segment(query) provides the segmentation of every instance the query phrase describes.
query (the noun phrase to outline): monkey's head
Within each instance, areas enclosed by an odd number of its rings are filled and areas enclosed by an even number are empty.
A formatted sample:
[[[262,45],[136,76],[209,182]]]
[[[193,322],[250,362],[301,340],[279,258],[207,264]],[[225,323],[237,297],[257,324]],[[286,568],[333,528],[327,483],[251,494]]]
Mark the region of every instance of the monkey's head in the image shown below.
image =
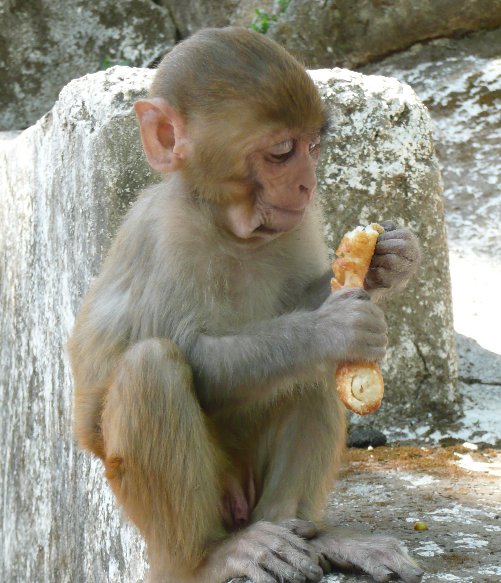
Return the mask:
[[[162,173],[180,172],[194,195],[210,202],[224,228],[241,240],[269,240],[297,227],[313,198],[316,187],[316,170],[321,136],[326,127],[327,115],[315,85],[303,67],[279,45],[263,36],[245,29],[231,28],[202,30],[178,45],[163,59],[156,73],[148,99],[138,101],[135,105],[145,152],[151,166]]]

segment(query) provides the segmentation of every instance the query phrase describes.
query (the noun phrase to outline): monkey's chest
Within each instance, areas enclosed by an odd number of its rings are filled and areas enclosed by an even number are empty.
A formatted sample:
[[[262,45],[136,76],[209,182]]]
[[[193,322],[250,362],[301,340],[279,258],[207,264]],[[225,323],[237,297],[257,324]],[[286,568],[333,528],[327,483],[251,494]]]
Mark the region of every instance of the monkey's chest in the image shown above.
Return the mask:
[[[276,274],[262,273],[243,274],[240,272],[213,279],[212,284],[206,291],[202,304],[204,311],[204,318],[211,333],[223,333],[229,330],[234,330],[251,323],[276,317],[281,311],[281,291],[284,284],[283,279]]]

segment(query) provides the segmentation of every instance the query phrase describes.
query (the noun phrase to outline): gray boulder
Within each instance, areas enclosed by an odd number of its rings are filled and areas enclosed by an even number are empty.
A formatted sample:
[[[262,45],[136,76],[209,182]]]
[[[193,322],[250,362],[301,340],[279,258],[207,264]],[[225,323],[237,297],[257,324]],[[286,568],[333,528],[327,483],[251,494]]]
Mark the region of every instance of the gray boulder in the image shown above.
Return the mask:
[[[52,107],[61,88],[73,79],[117,63],[122,63],[132,66],[145,66],[155,57],[161,55],[175,43],[175,29],[167,10],[147,0],[127,0],[120,2],[109,0],[98,0],[91,2],[80,0],[69,2],[62,0],[14,0],[0,3],[0,130],[23,129],[32,124]]]
[[[411,85],[428,108],[434,123],[438,157],[442,167],[448,232],[452,250],[462,254],[473,253],[480,258],[501,256],[501,198],[499,186],[501,182],[501,166],[499,162],[501,155],[501,66],[499,57],[501,44],[501,28],[494,31],[479,33],[460,39],[443,39],[422,45],[417,45],[410,51],[387,58],[383,62],[365,67],[363,73],[389,75]]]
[[[103,480],[101,464],[76,451],[71,433],[72,385],[64,347],[82,296],[97,271],[118,222],[140,188],[156,179],[145,164],[131,107],[134,100],[143,95],[152,75],[151,71],[118,67],[73,81],[63,89],[54,108],[34,126],[15,137],[0,141],[0,340],[0,448],[3,458],[0,475],[3,491],[0,500],[0,538],[4,543],[0,561],[0,580],[13,583],[44,579],[45,583],[72,583],[76,581],[138,581],[146,569],[144,547],[132,526],[122,524],[113,499]],[[450,315],[450,300],[439,176],[431,142],[428,115],[411,90],[393,80],[367,77],[343,71],[316,74],[319,85],[333,111],[334,121],[320,168],[320,194],[329,222],[327,234],[334,247],[343,231],[357,223],[382,217],[410,223],[422,238],[425,260],[418,280],[404,296],[388,305],[392,342],[386,367],[387,395],[381,419],[390,419],[389,412],[395,412],[404,423],[433,411],[440,415],[454,403],[455,362]]]
[[[256,11],[259,10],[267,14],[272,14],[274,7],[274,0],[246,0],[242,2],[238,0],[182,0],[159,0],[158,4],[166,7],[171,15],[181,38],[185,38],[198,30],[207,27],[242,26],[248,28],[256,17]]]
[[[284,45],[310,67],[329,67],[336,66],[353,67],[377,60],[389,54],[403,50],[420,41],[452,36],[482,29],[491,29],[501,26],[501,0],[435,0],[431,2],[417,2],[413,0],[328,0],[324,2],[311,2],[307,0],[292,0],[284,11],[277,10],[278,21],[270,29],[270,36]]]
[[[429,109],[433,122],[438,157],[442,170],[452,281],[454,322],[458,337],[460,388],[465,400],[464,405],[465,417],[456,429],[446,427],[443,436],[457,436],[463,439],[486,441],[493,444],[500,439],[499,427],[501,416],[501,336],[499,332],[499,291],[501,284],[501,192],[499,186],[501,182],[501,139],[501,63],[499,56],[501,34],[499,30],[476,33],[460,39],[442,39],[414,47],[405,53],[394,55],[379,63],[364,67],[363,72],[390,75],[410,84]]]

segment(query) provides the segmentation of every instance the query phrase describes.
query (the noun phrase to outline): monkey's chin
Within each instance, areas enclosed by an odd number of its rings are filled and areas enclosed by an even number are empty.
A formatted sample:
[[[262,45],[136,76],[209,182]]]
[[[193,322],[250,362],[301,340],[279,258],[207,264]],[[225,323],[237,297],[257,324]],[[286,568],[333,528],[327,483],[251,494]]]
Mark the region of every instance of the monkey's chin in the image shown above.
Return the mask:
[[[228,231],[228,234],[232,242],[242,249],[253,249],[267,244],[292,231],[276,230],[269,227],[260,226],[247,235],[243,236],[232,231]]]

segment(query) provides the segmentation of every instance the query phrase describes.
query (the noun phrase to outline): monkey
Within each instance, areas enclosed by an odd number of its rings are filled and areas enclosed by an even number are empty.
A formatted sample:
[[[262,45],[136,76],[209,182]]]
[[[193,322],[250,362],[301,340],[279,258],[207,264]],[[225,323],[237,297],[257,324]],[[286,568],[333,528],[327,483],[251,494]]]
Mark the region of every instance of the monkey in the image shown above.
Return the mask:
[[[84,299],[67,345],[75,384],[74,431],[79,445],[101,459],[112,493],[147,542],[150,583],[221,583],[235,577],[247,577],[256,583],[317,581],[334,568],[360,570],[383,582],[396,575],[407,583],[419,582],[423,573],[397,541],[389,537],[346,534],[328,523],[323,512],[340,463],[346,432],[344,411],[335,391],[334,374],[337,363],[348,360],[380,360],[386,352],[387,331],[382,308],[372,299],[402,289],[419,264],[419,245],[415,234],[386,221],[363,289],[331,291],[328,249],[322,235],[322,216],[315,201],[317,165],[322,141],[328,127],[328,113],[307,71],[282,46],[246,28],[202,29],[174,47],[158,65],[148,97],[134,103],[145,156],[150,166],[161,174],[161,182],[144,190],[127,214],[112,243],[102,267]]]

